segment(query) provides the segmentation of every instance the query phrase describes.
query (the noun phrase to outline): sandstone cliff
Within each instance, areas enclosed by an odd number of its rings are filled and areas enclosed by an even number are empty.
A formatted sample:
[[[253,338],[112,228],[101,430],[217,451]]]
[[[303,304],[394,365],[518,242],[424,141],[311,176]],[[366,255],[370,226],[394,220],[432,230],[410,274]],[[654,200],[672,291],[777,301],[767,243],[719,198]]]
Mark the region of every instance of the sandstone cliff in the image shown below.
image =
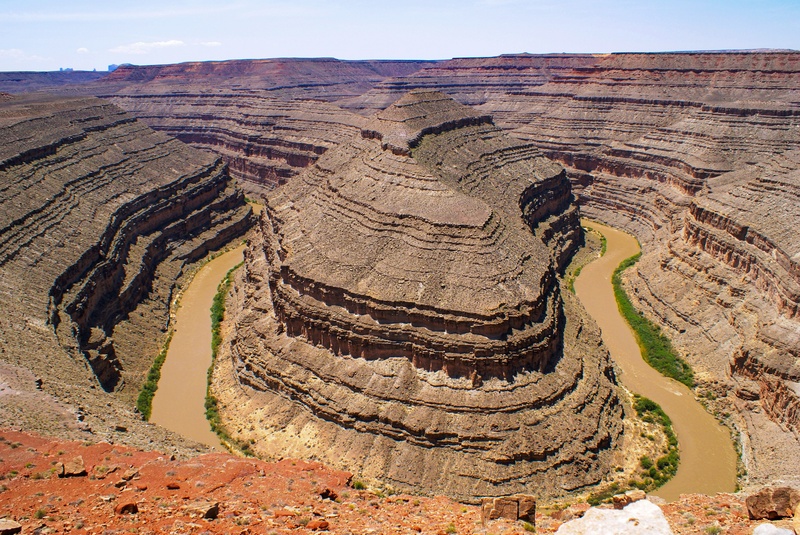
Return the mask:
[[[174,285],[185,267],[244,232],[250,225],[252,214],[218,158],[194,150],[162,134],[156,133],[117,107],[98,99],[25,96],[3,101],[0,105],[0,277],[5,310],[0,321],[0,358],[13,367],[27,368],[39,377],[38,386],[71,406],[74,418],[91,417],[83,427],[97,426],[99,433],[141,425],[131,411],[135,396],[163,340]],[[164,432],[144,433],[137,439],[143,442]]]
[[[356,137],[323,155],[308,171],[272,193],[256,239],[250,245],[231,309],[235,314],[228,359],[218,366],[214,389],[229,429],[263,456],[309,456],[394,486],[472,501],[477,497],[528,491],[553,496],[597,483],[611,470],[613,451],[620,438],[622,409],[615,389],[613,372],[596,328],[570,294],[561,292],[556,274],[581,237],[570,187],[562,168],[546,160],[531,146],[507,137],[487,118],[435,91],[409,94],[375,117]]]

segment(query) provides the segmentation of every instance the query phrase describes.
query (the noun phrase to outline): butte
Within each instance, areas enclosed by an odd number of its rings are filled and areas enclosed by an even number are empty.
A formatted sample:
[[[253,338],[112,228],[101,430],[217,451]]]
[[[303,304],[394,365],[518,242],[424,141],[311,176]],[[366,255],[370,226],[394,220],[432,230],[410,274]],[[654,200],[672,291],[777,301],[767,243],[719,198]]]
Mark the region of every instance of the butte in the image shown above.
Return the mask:
[[[613,469],[613,456],[623,433],[622,412],[613,370],[597,328],[571,294],[560,287],[558,274],[581,241],[578,212],[564,168],[546,159],[531,145],[508,137],[486,117],[438,92],[411,92],[374,117],[356,136],[326,153],[306,171],[270,194],[256,238],[250,243],[236,293],[228,303],[233,326],[218,364],[214,384],[223,420],[235,438],[246,441],[262,457],[309,457],[400,489],[443,494],[466,501],[521,492],[553,497],[598,483]]]

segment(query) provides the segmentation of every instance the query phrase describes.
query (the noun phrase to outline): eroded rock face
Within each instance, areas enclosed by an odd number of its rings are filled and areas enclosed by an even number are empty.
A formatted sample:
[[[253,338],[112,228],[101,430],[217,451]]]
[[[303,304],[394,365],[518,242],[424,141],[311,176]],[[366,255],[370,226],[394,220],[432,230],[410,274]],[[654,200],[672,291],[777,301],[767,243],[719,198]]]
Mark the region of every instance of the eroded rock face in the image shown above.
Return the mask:
[[[156,130],[163,131],[195,147],[216,153],[227,163],[231,174],[246,191],[261,194],[283,183],[314,162],[322,153],[358,132],[365,122],[363,117],[329,103],[358,96],[388,77],[403,76],[435,62],[427,61],[342,61],[330,58],[315,59],[276,59],[189,63],[155,66],[122,66],[100,82],[79,89],[106,97]]]
[[[621,432],[621,411],[610,364],[597,330],[571,296],[560,291],[556,271],[578,244],[580,232],[570,187],[562,168],[543,158],[530,145],[507,138],[489,119],[437,92],[410,93],[373,119],[352,141],[328,152],[309,170],[270,195],[260,233],[248,249],[234,309],[236,332],[230,347],[238,388],[220,380],[215,388],[230,428],[252,428],[254,433],[239,432],[261,455],[310,456],[392,485],[474,501],[479,497],[526,493],[555,495],[596,483],[609,471],[612,450]]]
[[[91,391],[96,385],[109,392],[116,391],[129,408],[161,342],[159,334],[166,328],[173,287],[183,268],[244,232],[251,225],[251,213],[218,158],[194,150],[145,126],[117,107],[98,99],[29,96],[7,99],[0,104],[0,281],[5,312],[0,320],[0,358],[29,369],[46,380],[38,382],[50,392],[85,406],[77,412],[114,419],[118,407],[97,409]]]

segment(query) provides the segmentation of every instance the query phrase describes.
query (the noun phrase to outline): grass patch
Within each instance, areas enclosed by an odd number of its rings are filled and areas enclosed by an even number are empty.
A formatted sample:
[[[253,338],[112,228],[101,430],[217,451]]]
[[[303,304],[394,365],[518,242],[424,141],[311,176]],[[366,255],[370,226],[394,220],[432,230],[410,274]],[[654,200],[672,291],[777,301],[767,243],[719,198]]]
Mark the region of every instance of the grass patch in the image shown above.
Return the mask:
[[[647,491],[660,487],[676,474],[680,460],[677,437],[674,432],[671,420],[658,404],[651,400],[642,396],[634,394],[634,401],[633,405],[639,417],[645,422],[658,424],[663,430],[668,442],[665,454],[654,461],[647,456],[643,456],[640,460],[640,468],[636,478],[630,481],[631,486]]]
[[[623,261],[615,270],[612,277],[613,289],[620,312],[632,328],[645,361],[652,367],[664,375],[672,378],[690,387],[694,386],[693,371],[687,362],[677,355],[668,338],[662,333],[660,328],[637,311],[628,297],[623,287],[621,277],[622,272],[633,265],[639,260],[641,253],[637,254]]]
[[[172,337],[172,331],[170,331],[164,345],[154,361],[147,375],[146,380],[142,387],[136,402],[136,406],[144,419],[149,420],[152,410],[152,402],[158,387],[158,382],[161,376],[161,369],[165,361],[168,350]]]
[[[233,273],[244,263],[240,262],[228,271],[219,285],[210,309],[212,334],[211,347],[212,361],[207,372],[207,389],[205,402],[206,416],[211,428],[224,444],[235,447],[246,456],[254,456],[249,443],[240,443],[232,438],[222,424],[219,414],[218,401],[211,391],[211,381],[219,347],[222,341],[221,326],[225,316],[225,298],[231,286]]]

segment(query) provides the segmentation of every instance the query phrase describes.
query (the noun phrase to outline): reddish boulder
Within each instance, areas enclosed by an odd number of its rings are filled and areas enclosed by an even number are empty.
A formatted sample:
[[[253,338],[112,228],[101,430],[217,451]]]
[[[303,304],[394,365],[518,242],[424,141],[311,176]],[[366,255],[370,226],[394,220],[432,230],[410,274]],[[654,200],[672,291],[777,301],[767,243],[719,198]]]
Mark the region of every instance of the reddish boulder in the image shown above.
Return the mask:
[[[763,519],[774,520],[793,516],[795,507],[800,501],[800,491],[789,487],[765,487],[756,493],[751,495],[746,498],[745,503],[747,507],[750,520]]]
[[[324,520],[310,520],[306,526],[307,529],[314,531],[325,531],[329,529],[329,523]]]
[[[138,505],[133,502],[121,502],[116,505],[114,510],[116,514],[120,515],[127,514],[134,514],[138,513]]]
[[[333,501],[337,500],[339,496],[336,492],[329,488],[325,488],[320,494],[321,499],[328,499]]]

